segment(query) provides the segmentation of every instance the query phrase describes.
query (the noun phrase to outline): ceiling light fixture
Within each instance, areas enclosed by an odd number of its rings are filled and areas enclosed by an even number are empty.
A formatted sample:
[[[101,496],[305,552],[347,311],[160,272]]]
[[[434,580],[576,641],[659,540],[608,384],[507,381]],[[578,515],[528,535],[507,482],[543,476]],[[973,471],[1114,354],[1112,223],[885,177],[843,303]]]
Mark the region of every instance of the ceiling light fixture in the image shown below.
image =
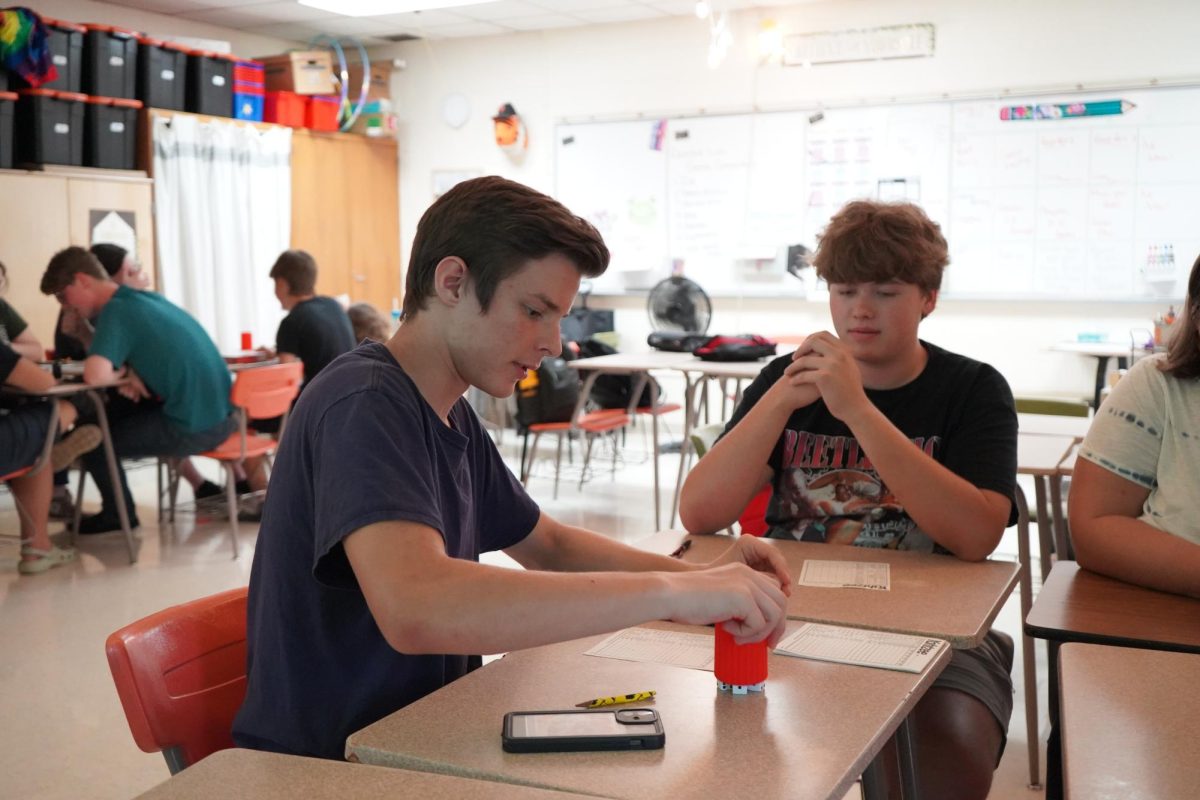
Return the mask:
[[[370,17],[481,4],[496,0],[296,0],[301,5],[327,11],[350,17]]]
[[[711,14],[711,8],[709,4],[706,0],[697,0],[694,9],[695,16],[701,20],[707,19]]]

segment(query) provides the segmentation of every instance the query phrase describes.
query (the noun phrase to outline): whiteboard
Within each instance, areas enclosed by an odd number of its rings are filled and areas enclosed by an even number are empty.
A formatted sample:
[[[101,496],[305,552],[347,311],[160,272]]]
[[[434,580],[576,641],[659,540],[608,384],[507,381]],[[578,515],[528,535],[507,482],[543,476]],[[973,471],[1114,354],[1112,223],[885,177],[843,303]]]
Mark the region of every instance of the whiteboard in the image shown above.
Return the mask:
[[[801,283],[784,272],[782,255],[788,244],[814,247],[830,216],[847,201],[861,197],[913,200],[941,225],[952,251],[942,291],[950,297],[990,299],[1141,300],[1182,297],[1200,240],[1200,88],[1180,87],[917,103],[811,111],[777,112],[632,121],[559,124],[556,145],[557,198],[599,227],[614,256],[610,273],[595,284],[597,292],[645,289],[678,268],[715,295],[800,295]],[[1118,113],[1076,117],[1003,119],[1004,109],[1115,101],[1131,104]]]

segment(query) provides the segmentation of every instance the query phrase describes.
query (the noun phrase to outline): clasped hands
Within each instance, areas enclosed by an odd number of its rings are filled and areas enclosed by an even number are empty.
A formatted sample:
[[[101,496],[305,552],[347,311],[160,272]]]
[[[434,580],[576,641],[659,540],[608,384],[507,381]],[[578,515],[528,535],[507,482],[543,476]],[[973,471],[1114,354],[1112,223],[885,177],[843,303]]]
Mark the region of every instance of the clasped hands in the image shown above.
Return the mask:
[[[846,344],[829,331],[821,331],[808,336],[792,355],[792,362],[771,390],[779,396],[779,401],[794,410],[810,405],[818,399],[823,399],[830,413],[847,424],[856,413],[870,405],[865,393],[858,365]]]

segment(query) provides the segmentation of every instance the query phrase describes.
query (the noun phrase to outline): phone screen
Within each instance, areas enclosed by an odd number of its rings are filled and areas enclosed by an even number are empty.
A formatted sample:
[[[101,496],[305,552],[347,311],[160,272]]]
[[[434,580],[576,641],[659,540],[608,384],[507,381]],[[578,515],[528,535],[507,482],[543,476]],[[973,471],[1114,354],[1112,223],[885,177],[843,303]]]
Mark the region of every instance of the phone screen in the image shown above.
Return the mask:
[[[618,723],[614,712],[600,713],[589,712],[585,713],[514,715],[512,729],[515,737],[537,737],[606,736],[618,736],[630,733],[629,726]]]

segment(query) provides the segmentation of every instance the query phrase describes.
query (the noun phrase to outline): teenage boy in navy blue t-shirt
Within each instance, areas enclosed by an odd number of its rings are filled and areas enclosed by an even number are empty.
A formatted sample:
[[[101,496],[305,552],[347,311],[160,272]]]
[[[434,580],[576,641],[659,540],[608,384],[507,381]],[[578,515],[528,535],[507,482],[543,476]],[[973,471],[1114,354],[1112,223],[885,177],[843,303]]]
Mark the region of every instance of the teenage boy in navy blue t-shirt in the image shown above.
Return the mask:
[[[404,324],[386,344],[368,343],[335,360],[304,390],[289,421],[272,474],[251,575],[248,608],[248,681],[246,698],[233,727],[240,746],[341,759],[347,735],[462,676],[478,663],[477,656],[576,638],[661,618],[694,624],[723,623],[743,641],[776,640],[782,632],[789,576],[779,554],[747,537],[710,566],[698,567],[632,549],[592,532],[563,525],[540,511],[507,467],[462,395],[470,385],[504,398],[542,358],[560,353],[559,322],[569,309],[583,275],[596,276],[606,269],[609,254],[595,229],[549,197],[504,179],[491,176],[461,183],[434,203],[420,221],[407,276]],[[503,550],[527,569],[514,570],[478,564],[481,552]]]

